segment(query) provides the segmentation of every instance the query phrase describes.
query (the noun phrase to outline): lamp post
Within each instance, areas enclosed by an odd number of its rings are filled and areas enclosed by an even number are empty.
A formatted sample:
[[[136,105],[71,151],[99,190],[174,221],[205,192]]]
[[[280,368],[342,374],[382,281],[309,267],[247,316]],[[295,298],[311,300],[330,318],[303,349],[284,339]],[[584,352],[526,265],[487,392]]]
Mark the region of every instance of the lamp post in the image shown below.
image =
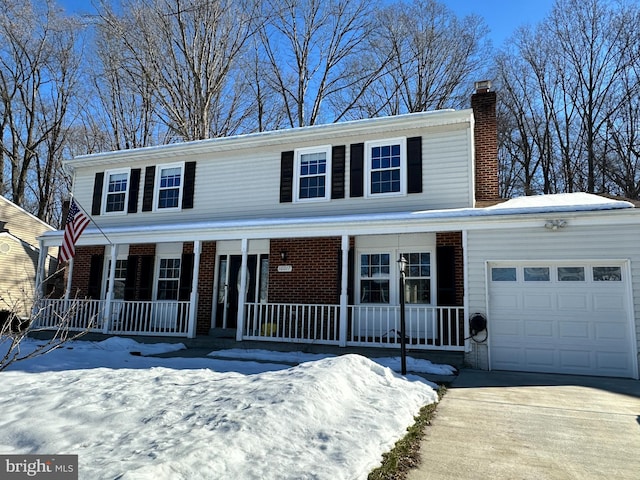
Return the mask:
[[[401,255],[398,261],[400,274],[399,282],[400,302],[400,315],[401,357],[401,371],[402,375],[406,375],[407,372],[406,367],[406,336],[405,331],[406,327],[405,314],[405,279],[407,263],[408,263],[405,257]]]

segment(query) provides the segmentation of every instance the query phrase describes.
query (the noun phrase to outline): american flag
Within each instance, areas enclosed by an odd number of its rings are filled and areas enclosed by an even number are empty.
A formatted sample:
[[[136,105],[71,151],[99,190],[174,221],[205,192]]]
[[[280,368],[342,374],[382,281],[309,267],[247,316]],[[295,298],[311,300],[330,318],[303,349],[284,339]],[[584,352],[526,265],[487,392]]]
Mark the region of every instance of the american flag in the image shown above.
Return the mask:
[[[80,236],[91,220],[76,203],[74,199],[72,199],[70,204],[65,227],[64,235],[59,257],[62,262],[66,262],[75,256],[75,245]]]

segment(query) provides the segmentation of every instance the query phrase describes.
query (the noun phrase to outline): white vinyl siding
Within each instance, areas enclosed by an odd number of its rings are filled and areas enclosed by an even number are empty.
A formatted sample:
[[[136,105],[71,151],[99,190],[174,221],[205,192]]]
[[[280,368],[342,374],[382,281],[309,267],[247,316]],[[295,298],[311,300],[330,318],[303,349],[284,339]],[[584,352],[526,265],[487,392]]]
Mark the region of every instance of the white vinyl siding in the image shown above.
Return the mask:
[[[588,263],[597,260],[600,265],[606,266],[607,260],[616,261],[629,261],[631,269],[631,282],[627,287],[635,291],[635,304],[629,306],[635,325],[635,333],[631,324],[629,330],[629,338],[636,356],[640,339],[640,251],[637,246],[637,239],[640,234],[640,227],[632,226],[616,226],[616,235],[612,237],[610,226],[573,226],[570,221],[563,230],[553,231],[544,228],[544,221],[538,228],[479,230],[470,230],[467,237],[468,273],[468,296],[469,312],[486,312],[488,304],[487,299],[488,285],[486,279],[491,277],[487,269],[487,262],[526,261],[535,266],[535,262],[556,262],[556,266],[583,266],[581,260]],[[469,353],[468,358],[477,368],[489,368],[487,344],[473,344],[473,351]],[[489,335],[491,335],[491,318],[489,318]],[[602,245],[612,245],[612,248],[604,249]],[[580,246],[578,251],[576,245]]]
[[[298,142],[226,151],[214,151],[210,153],[189,153],[188,145],[179,155],[182,160],[199,162],[195,179],[205,187],[196,189],[193,208],[188,211],[188,222],[278,217],[277,218],[351,214],[378,212],[382,213],[470,207],[472,203],[469,176],[471,170],[470,153],[472,149],[472,141],[468,122],[436,127],[403,129],[398,131],[373,132],[356,135],[325,137],[314,141],[302,137]],[[350,144],[400,137],[422,136],[423,193],[391,197],[350,198]],[[326,145],[329,139],[332,146],[345,145],[345,198],[338,200],[279,203],[280,159],[282,151],[311,148]],[[160,218],[154,211],[101,219],[101,226],[133,226],[185,221],[184,211],[179,208],[164,210]],[[94,174],[105,170],[104,165],[77,168],[74,195],[83,206],[91,205]],[[142,202],[145,166],[156,164],[156,170],[166,166],[167,158],[136,161],[135,151],[131,151],[127,160],[131,168],[141,168],[140,199]],[[329,195],[331,186],[328,181],[327,190]]]

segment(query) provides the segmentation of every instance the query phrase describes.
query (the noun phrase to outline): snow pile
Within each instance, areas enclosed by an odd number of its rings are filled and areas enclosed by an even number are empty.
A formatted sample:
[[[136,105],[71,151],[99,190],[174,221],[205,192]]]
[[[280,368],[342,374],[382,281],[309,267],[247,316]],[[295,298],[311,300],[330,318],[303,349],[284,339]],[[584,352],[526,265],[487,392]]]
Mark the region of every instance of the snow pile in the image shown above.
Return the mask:
[[[290,368],[268,364],[207,359],[164,359],[132,356],[125,350],[109,351],[110,358],[100,356],[104,345],[73,341],[70,348],[62,348],[48,355],[16,364],[0,375],[0,453],[79,454],[81,479],[328,479],[365,479],[397,439],[401,438],[422,406],[436,401],[437,395],[430,386],[420,381],[410,381],[359,355],[348,355],[309,362]],[[222,373],[215,368],[232,363],[236,372]],[[187,360],[197,361],[209,368],[184,367]],[[262,365],[262,373],[250,375],[241,369],[243,363],[251,373]],[[65,365],[84,365],[83,369],[61,368]],[[110,364],[117,367],[105,368],[99,364]]]

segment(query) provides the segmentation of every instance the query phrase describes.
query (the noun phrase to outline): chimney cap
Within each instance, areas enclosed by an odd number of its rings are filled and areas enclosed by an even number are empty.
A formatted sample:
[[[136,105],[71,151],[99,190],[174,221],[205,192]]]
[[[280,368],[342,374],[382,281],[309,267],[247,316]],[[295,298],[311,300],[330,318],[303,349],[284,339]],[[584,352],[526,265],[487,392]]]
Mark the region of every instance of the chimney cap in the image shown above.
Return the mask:
[[[492,84],[490,80],[483,80],[479,81],[475,81],[474,86],[476,93],[485,93],[489,91],[490,91]]]

